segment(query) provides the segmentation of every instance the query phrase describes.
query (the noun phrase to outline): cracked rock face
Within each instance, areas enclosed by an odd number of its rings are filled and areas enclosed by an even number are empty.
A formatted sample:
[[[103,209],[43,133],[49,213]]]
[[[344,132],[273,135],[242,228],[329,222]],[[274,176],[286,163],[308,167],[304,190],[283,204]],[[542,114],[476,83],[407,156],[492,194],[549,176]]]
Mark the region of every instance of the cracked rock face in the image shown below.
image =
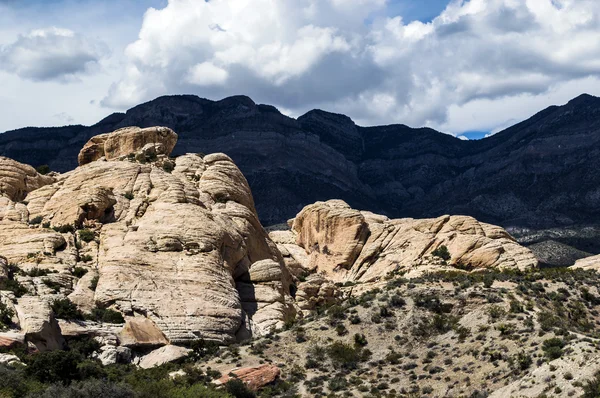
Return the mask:
[[[156,156],[161,155],[169,155],[174,148],[178,137],[174,131],[165,127],[152,127],[142,129],[138,127],[126,127],[110,133],[98,135],[91,138],[81,150],[78,156],[78,162],[80,166],[87,164],[102,158],[109,160],[116,160],[120,158],[132,155],[134,156],[139,154]]]
[[[537,260],[530,250],[520,245],[502,228],[481,222],[466,216],[444,216],[434,219],[401,219],[391,220],[386,217],[355,210],[342,201],[333,200],[326,202],[318,202],[303,209],[293,221],[292,230],[296,236],[296,243],[305,250],[309,257],[304,267],[322,272],[332,281],[373,281],[391,272],[404,272],[414,273],[445,269],[475,270],[482,268],[515,269],[527,269],[537,267]],[[442,245],[448,247],[451,257],[445,265],[431,253]]]
[[[108,307],[120,311],[127,319],[125,338],[130,346],[147,344],[145,333],[149,324],[162,344],[181,343],[199,338],[227,342],[268,332],[296,315],[296,307],[290,295],[292,279],[276,246],[269,238],[258,220],[248,182],[229,157],[223,154],[201,156],[189,154],[171,160],[167,159],[177,137],[171,130],[160,128],[143,129],[131,128],[91,139],[82,152],[85,160],[99,159],[60,176],[28,194],[19,219],[3,217],[0,232],[0,253],[10,262],[25,268],[36,267],[55,270],[70,277],[68,286],[61,287],[59,294],[67,295],[86,312],[95,306]],[[154,143],[159,154],[154,162],[140,161],[126,154],[147,151],[148,143]],[[79,279],[69,276],[75,266],[84,268],[89,272]],[[34,289],[37,278],[30,278],[31,293],[43,295],[52,293]],[[93,234],[84,239],[78,229],[87,229]],[[131,325],[143,325],[134,334]],[[14,207],[14,194],[6,199]],[[174,167],[164,167],[166,160]],[[12,191],[26,191],[22,186]],[[92,288],[95,275],[98,283]],[[40,222],[29,225],[35,219]]]

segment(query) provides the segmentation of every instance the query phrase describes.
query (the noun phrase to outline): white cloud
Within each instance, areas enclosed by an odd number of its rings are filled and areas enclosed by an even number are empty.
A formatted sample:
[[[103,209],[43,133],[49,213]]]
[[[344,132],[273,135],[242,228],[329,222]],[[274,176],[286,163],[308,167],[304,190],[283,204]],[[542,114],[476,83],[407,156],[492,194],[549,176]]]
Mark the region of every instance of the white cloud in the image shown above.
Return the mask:
[[[107,51],[104,45],[88,39],[70,30],[53,27],[45,29],[36,29],[25,35],[21,35],[13,43],[0,47],[0,68],[21,78],[36,81],[48,81],[52,80],[71,81],[77,78],[77,76],[90,71],[93,67],[98,65],[99,60]]]
[[[122,79],[113,85],[102,104],[123,107],[167,93],[194,92],[202,96],[217,98],[235,94],[246,94],[258,101],[271,103],[297,114],[315,107],[346,113],[362,123],[403,123],[444,128],[452,132],[498,128],[515,116],[496,114],[480,117],[468,113],[482,102],[496,109],[508,101],[526,97],[546,99],[553,93],[563,92],[583,79],[596,79],[600,73],[600,1],[589,0],[455,0],[431,23],[406,22],[400,17],[379,17],[386,4],[385,0],[216,0],[209,1],[170,0],[165,9],[148,9],[137,41],[128,46],[126,53],[128,67]],[[467,121],[467,126],[459,127],[455,121]],[[545,101],[528,101],[537,104]]]
[[[227,80],[228,76],[228,72],[224,69],[220,68],[209,62],[204,62],[194,66],[190,68],[189,73],[187,79],[190,83],[201,86],[206,86],[215,84],[220,85],[224,84]]]

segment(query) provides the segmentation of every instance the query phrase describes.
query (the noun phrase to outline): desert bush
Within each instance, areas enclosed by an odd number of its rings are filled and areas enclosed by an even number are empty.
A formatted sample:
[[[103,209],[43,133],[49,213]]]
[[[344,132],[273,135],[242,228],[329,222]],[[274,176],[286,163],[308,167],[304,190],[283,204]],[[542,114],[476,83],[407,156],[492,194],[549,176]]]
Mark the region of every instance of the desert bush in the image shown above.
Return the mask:
[[[451,259],[451,255],[447,247],[448,246],[442,245],[435,249],[432,253],[433,256],[443,259],[445,261],[447,261]]]
[[[99,280],[99,276],[97,275],[93,277],[93,278],[90,282],[89,288],[93,291],[95,291],[97,287]]]
[[[600,371],[595,373],[593,378],[586,381],[583,386],[583,393],[582,398],[596,398],[600,397]]]
[[[343,336],[349,333],[346,327],[342,324],[338,324],[335,329],[338,336]]]
[[[405,306],[406,302],[402,297],[396,294],[391,297],[389,302],[391,306],[398,308],[403,307]]]
[[[66,225],[54,226],[52,228],[53,230],[60,233],[71,233],[75,231],[75,229],[73,225],[69,224],[64,224]]]
[[[544,355],[548,360],[552,360],[560,358],[564,352],[562,350],[566,343],[563,339],[554,337],[556,338],[551,338],[544,341],[542,345],[542,350],[544,351]]]
[[[497,305],[493,305],[488,308],[487,312],[490,318],[494,321],[503,318],[506,313],[506,311],[501,307]]]
[[[191,361],[195,362],[209,358],[215,355],[219,352],[219,348],[218,344],[204,340],[205,339],[200,338],[191,342],[189,347],[192,351],[188,357]]]
[[[368,343],[368,342],[364,334],[360,334],[358,333],[354,335],[354,342],[355,346],[359,347],[363,347],[367,345]]]
[[[438,295],[434,293],[424,294],[419,292],[414,298],[415,306],[423,308],[438,314],[445,313],[449,313],[452,309],[453,305],[449,303],[442,303]]]
[[[76,278],[81,278],[86,274],[88,273],[88,270],[84,268],[80,267],[75,267],[72,272],[73,276],[78,277]]]
[[[50,168],[48,165],[44,164],[37,167],[36,170],[39,174],[45,175],[49,173],[50,172]]]
[[[335,392],[346,390],[348,386],[348,382],[346,378],[341,375],[337,375],[339,376],[335,376],[328,381],[328,385],[327,386],[330,391]]]
[[[370,352],[367,350],[359,347],[353,346],[340,342],[334,342],[326,348],[326,352],[335,368],[342,369],[353,369],[357,368],[359,363],[366,360],[370,357]]]
[[[26,370],[25,371],[27,375],[43,383],[66,383],[79,378],[77,367],[78,363],[82,360],[81,356],[75,351],[67,351],[56,350],[39,353],[28,358]]]
[[[54,293],[56,293],[60,292],[62,285],[59,283],[50,279],[43,279],[42,281],[44,285],[53,290]]]
[[[12,323],[12,318],[14,315],[14,311],[5,304],[4,302],[0,301],[0,330],[4,330],[8,328]]]
[[[32,225],[38,225],[42,223],[43,219],[43,217],[41,216],[37,216],[29,220],[29,224]]]
[[[236,378],[232,378],[225,385],[225,390],[232,396],[236,398],[252,398],[256,397],[256,394],[248,388],[244,382]]]
[[[46,269],[40,268],[34,268],[24,274],[27,276],[32,277],[37,277],[46,276],[53,273],[57,273],[57,271],[53,270]]]
[[[85,242],[90,242],[94,240],[95,239],[95,235],[93,231],[88,229],[81,229],[83,230],[79,230],[78,233],[80,239]]]
[[[123,398],[131,398],[135,397],[134,391],[127,386],[114,384],[109,382],[92,379],[91,380],[79,381],[69,385],[62,385],[58,384],[50,386],[47,390],[35,395],[36,398],[96,398],[100,397]]]
[[[120,312],[107,308],[96,307],[92,310],[90,315],[85,317],[88,319],[100,322],[109,323],[122,324],[126,322],[123,316]]]
[[[74,303],[67,298],[63,298],[54,300],[51,305],[52,310],[56,318],[70,320],[83,320],[84,316]]]

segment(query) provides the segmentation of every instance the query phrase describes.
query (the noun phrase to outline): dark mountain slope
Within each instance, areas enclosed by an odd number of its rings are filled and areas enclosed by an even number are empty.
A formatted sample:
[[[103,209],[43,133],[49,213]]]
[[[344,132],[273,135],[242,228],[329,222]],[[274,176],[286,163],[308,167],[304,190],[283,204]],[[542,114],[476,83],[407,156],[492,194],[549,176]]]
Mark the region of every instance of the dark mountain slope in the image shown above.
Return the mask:
[[[353,206],[399,217],[428,217],[448,213],[473,215],[479,219],[507,226],[545,228],[577,224],[600,224],[600,113],[600,99],[585,94],[562,106],[553,106],[518,124],[489,138],[474,142],[464,141],[428,128],[415,129],[402,125],[359,127],[346,116],[314,109],[296,120],[285,116],[272,106],[255,104],[250,98],[243,96],[230,97],[217,102],[187,95],[161,97],[131,109],[124,114],[113,114],[92,127],[74,126],[58,128],[25,128],[0,135],[0,154],[32,165],[49,164],[53,170],[66,171],[76,167],[77,152],[91,136],[131,125],[143,127],[163,125],[174,129],[180,137],[174,153],[222,151],[230,155],[243,171],[251,185],[262,221],[266,224],[281,222],[294,215],[305,205],[318,200],[341,198]]]

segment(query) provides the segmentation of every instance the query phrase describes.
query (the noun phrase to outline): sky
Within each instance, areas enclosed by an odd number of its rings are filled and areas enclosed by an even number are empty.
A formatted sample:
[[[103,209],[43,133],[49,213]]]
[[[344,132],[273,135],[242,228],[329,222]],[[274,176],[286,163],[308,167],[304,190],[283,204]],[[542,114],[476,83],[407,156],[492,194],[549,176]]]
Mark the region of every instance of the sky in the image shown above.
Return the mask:
[[[459,137],[473,139],[493,134],[532,115],[550,105],[563,104],[584,92],[600,96],[600,0],[139,0],[0,0],[0,132],[27,126],[57,126],[69,124],[93,124],[108,115],[167,94],[194,94],[214,100],[241,94],[250,96],[255,102],[276,105],[283,113],[296,117],[314,108],[347,114],[360,125],[403,123],[414,127],[427,126]]]

